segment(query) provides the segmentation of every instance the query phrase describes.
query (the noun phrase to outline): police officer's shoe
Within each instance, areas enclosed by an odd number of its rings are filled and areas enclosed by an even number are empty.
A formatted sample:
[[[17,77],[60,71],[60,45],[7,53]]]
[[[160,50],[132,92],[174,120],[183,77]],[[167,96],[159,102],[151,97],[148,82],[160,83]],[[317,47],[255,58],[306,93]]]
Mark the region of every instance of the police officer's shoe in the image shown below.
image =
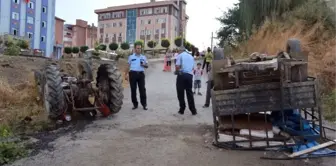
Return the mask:
[[[208,105],[204,105],[203,108],[208,108],[210,106]]]
[[[180,109],[178,112],[179,114],[183,115],[184,113],[184,111]]]
[[[145,105],[143,108],[144,110],[148,110],[148,109]]]
[[[197,115],[197,112],[193,112],[192,115]]]
[[[138,108],[138,106],[133,106],[132,110],[134,110]]]

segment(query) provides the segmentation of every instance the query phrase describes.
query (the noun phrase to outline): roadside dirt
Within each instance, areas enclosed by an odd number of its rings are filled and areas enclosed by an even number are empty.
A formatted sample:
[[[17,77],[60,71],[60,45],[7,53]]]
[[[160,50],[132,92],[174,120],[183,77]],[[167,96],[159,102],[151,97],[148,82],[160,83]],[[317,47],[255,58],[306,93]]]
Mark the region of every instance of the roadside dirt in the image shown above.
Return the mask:
[[[125,96],[123,109],[117,115],[106,118],[98,118],[94,121],[79,121],[64,128],[54,131],[46,132],[34,138],[36,143],[31,146],[37,150],[34,155],[18,161],[11,165],[20,166],[43,166],[47,165],[54,166],[73,166],[77,165],[88,166],[98,165],[101,166],[134,166],[139,165],[168,166],[173,165],[194,166],[219,165],[242,166],[248,165],[265,166],[286,166],[290,165],[313,166],[327,166],[332,164],[335,160],[329,158],[324,159],[285,161],[272,161],[259,159],[265,152],[243,151],[234,151],[219,149],[212,146],[212,117],[211,108],[207,109],[203,109],[204,96],[195,96],[195,101],[199,114],[192,117],[190,112],[186,111],[185,116],[177,115],[178,105],[175,89],[175,77],[172,73],[162,72],[162,63],[155,63],[146,73],[146,85],[149,111],[145,111],[140,108],[136,110],[131,110],[130,90],[127,87],[124,92]],[[205,93],[205,82],[204,80],[202,92]]]

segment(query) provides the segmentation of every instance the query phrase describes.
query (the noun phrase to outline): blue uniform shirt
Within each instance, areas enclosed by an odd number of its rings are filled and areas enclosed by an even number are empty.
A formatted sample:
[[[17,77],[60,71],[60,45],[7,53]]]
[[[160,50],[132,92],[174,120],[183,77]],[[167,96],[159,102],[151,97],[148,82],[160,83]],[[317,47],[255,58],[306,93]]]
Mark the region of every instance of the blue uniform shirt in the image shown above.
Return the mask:
[[[128,58],[128,62],[130,66],[130,71],[144,71],[144,68],[145,67],[141,66],[141,61],[146,64],[147,64],[147,58],[143,55],[142,54],[138,55],[136,55],[135,53],[131,55]]]
[[[195,64],[194,59],[194,57],[190,54],[184,51],[185,52],[183,52],[177,56],[177,58],[176,65],[181,66],[181,69],[180,70],[184,73],[186,73],[193,74],[194,62]]]

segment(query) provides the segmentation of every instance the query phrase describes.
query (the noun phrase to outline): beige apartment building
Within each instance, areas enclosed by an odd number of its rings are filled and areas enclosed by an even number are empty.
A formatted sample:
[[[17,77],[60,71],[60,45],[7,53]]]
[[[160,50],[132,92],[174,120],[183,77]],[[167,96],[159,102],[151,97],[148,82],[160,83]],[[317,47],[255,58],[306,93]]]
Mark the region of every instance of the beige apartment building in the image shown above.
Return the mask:
[[[75,47],[88,46],[91,48],[93,48],[95,43],[97,40],[97,27],[92,24],[93,25],[88,25],[88,22],[80,19],[76,19],[76,24],[72,25],[73,24],[65,24],[64,27],[64,31],[63,36],[64,36],[63,40],[64,44],[64,47]]]
[[[180,0],[179,3],[175,0],[158,1],[152,0],[147,3],[143,3],[120,6],[116,6],[95,10],[95,13],[98,14],[98,30],[97,37],[100,43],[108,44],[114,42],[119,43],[127,41],[131,44],[136,40],[142,39],[146,42],[150,40],[154,40],[158,43],[163,37],[168,39],[172,42],[178,36],[186,35],[186,29],[188,18],[186,14],[186,0]],[[171,47],[175,47],[175,45],[171,43]]]

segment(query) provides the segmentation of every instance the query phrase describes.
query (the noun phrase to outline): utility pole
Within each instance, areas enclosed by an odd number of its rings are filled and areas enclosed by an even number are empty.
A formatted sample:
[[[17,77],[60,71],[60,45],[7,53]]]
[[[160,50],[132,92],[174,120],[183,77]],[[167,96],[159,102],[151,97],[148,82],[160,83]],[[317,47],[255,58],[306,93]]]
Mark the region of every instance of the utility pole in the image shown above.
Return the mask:
[[[211,50],[213,47],[213,32],[211,32]]]

